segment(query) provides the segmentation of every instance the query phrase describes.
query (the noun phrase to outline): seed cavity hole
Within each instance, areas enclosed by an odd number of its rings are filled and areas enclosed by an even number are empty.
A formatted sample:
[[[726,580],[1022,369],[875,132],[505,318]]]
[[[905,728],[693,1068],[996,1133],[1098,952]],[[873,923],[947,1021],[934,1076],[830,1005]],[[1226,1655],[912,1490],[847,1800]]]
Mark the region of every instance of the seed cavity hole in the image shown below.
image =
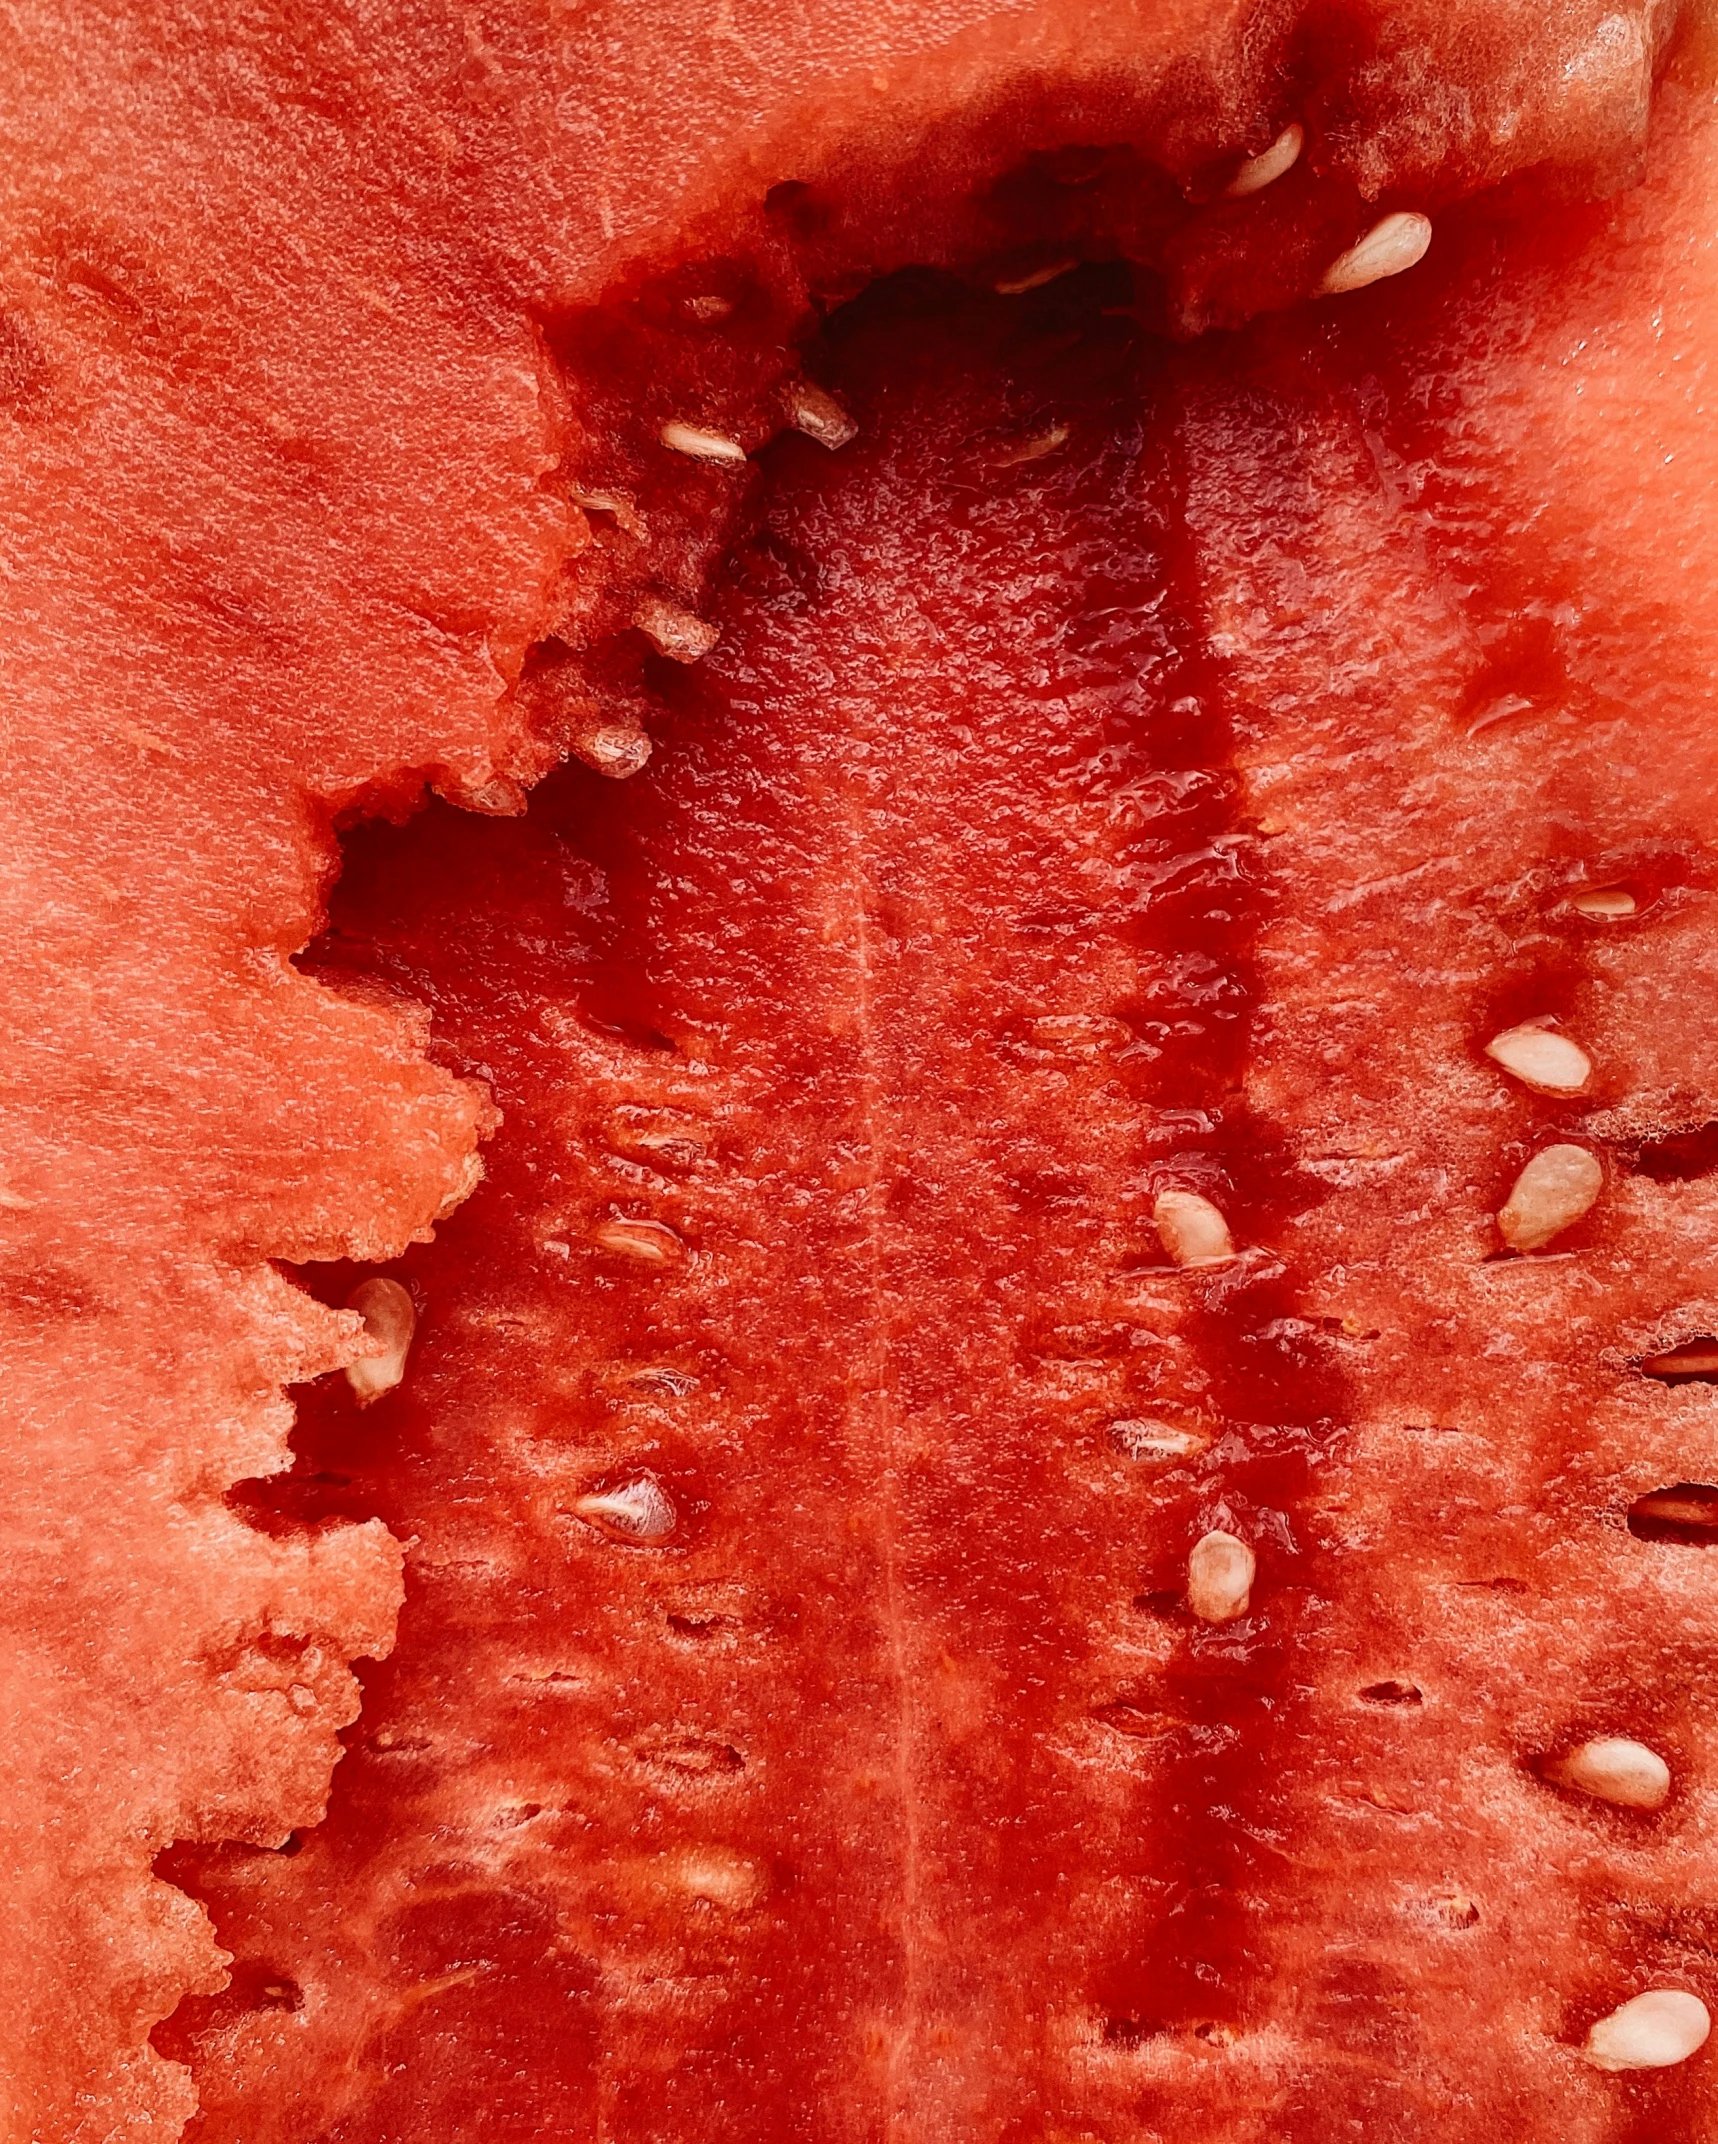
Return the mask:
[[[1635,1538],[1652,1543],[1698,1547],[1718,1546],[1718,1485],[1685,1482],[1641,1496],[1629,1507],[1628,1530]]]
[[[1673,1385],[1701,1382],[1718,1382],[1718,1339],[1703,1336],[1679,1344],[1673,1349],[1643,1358],[1640,1365],[1644,1374]]]
[[[1424,1703],[1422,1691],[1410,1682],[1391,1679],[1376,1682],[1363,1687],[1357,1694],[1361,1702],[1375,1706],[1389,1708],[1416,1708]]]
[[[1689,1181],[1718,1171],[1718,1118],[1700,1126],[1653,1141],[1644,1142],[1634,1151],[1629,1164],[1633,1172],[1658,1182]]]

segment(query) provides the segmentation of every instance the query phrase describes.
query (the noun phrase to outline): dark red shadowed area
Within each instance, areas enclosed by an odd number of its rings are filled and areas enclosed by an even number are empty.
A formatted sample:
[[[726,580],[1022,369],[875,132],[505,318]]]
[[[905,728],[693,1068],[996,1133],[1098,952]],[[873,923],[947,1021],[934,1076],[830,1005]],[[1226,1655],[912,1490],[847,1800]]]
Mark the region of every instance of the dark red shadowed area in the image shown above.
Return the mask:
[[[521,821],[431,812],[354,836],[315,973],[402,989],[431,1006],[446,1061],[489,1081],[506,1115],[481,1192],[397,1268],[421,1306],[407,1385],[363,1411],[339,1378],[304,1394],[294,1473],[234,1499],[274,1529],[378,1513],[415,1546],[398,1651],[373,1672],[328,1820],[294,1857],[179,1851],[172,1874],[206,1898],[242,1969],[228,1994],[184,2003],[156,2044],[200,2068],[205,2141],[243,2134],[241,2066],[269,1987],[294,1987],[288,2076],[324,2079],[329,2104],[291,2133],[347,2144],[423,2134],[431,2106],[483,2137],[872,2138],[910,2105],[922,2136],[1035,2135],[1077,2101],[1068,2051],[1112,2061],[1157,2035],[1216,2036],[1249,2013],[1259,1918],[1284,1860],[1275,1784],[1318,1611],[1318,1561],[1296,1511],[1343,1412],[1318,1322],[1301,1317],[1272,1242],[1299,1193],[1275,1135],[1240,1103],[1254,989],[1248,950],[1269,892],[1255,836],[1234,817],[1221,679],[1202,652],[1178,501],[1178,356],[1117,315],[1120,274],[1088,270],[1022,302],[977,297],[940,278],[899,277],[837,318],[821,356],[862,430],[838,457],[793,437],[770,449],[759,511],[723,570],[720,648],[694,670],[648,657],[656,758],[625,786],[573,768],[546,783]],[[1261,1576],[1245,1619],[1207,1628],[1182,1600],[1188,1549],[1213,1525],[1253,1542]],[[1221,1203],[1243,1252],[1231,1267],[1182,1274],[1157,1245],[1150,1204],[1172,1184]],[[648,1478],[674,1509],[666,1537],[632,1545],[577,1508]],[[658,1263],[615,1248],[621,1222],[654,1224]],[[303,1277],[338,1302],[357,1275],[325,1267]],[[1142,1455],[1141,1423],[1184,1441]]]

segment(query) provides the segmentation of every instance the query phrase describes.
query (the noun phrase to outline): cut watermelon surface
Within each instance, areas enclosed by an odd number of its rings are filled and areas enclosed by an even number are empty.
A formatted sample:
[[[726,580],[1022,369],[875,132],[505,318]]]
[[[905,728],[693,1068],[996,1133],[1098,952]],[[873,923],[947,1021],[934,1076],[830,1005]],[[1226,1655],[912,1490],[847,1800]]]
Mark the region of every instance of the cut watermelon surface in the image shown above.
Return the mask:
[[[1671,16],[1390,10],[1301,23],[1188,7],[1161,18],[882,17],[841,50],[774,21],[537,23],[205,27],[42,25],[26,74],[66,139],[16,163],[11,632],[21,705],[63,741],[72,697],[104,726],[56,785],[19,783],[19,1109],[4,1198],[18,1419],[8,2083],[21,2137],[262,2140],[993,2138],[1012,2144],[1697,2136],[1712,2119],[1715,1570],[1712,795],[1712,102],[1683,23],[1642,188],[1631,182]],[[127,241],[123,180],[210,225],[204,267]],[[76,215],[59,199],[75,120],[118,81],[105,177]],[[1249,192],[1242,175],[1301,114],[1302,155]],[[765,37],[782,89],[736,118]]]

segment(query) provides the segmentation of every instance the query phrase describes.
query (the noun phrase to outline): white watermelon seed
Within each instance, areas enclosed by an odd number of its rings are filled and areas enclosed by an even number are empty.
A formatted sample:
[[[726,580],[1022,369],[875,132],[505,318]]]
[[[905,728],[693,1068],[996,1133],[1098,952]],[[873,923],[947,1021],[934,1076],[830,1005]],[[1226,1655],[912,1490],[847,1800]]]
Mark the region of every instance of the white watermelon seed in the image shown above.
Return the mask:
[[[663,655],[682,663],[695,663],[716,645],[720,637],[720,630],[691,611],[659,595],[647,594],[640,597],[634,608],[632,622]]]
[[[1303,150],[1305,138],[1304,127],[1298,122],[1291,122],[1264,152],[1242,161],[1224,191],[1229,198],[1245,197],[1261,191],[1286,174],[1297,162]]]
[[[1631,916],[1637,912],[1637,903],[1633,894],[1620,886],[1582,891],[1571,898],[1569,906],[1582,915],[1601,920],[1616,920]]]
[[[1227,1220],[1217,1206],[1199,1194],[1171,1189],[1160,1194],[1153,1205],[1153,1220],[1164,1249],[1177,1265],[1188,1267],[1228,1262],[1236,1255]]]
[[[856,436],[858,428],[852,417],[837,397],[814,383],[802,379],[792,382],[786,393],[786,406],[792,426],[828,450],[837,450]]]
[[[1189,1554],[1187,1600],[1194,1614],[1206,1622],[1217,1623],[1233,1620],[1247,1614],[1251,1588],[1256,1572],[1256,1558],[1250,1546],[1224,1530],[1211,1530],[1201,1537]]]
[[[1541,1020],[1522,1024],[1496,1035],[1486,1046],[1486,1054],[1519,1081],[1538,1092],[1550,1094],[1574,1094],[1584,1089],[1591,1075],[1591,1061],[1579,1045]]]
[[[1165,1460],[1189,1455],[1201,1448],[1203,1440],[1190,1432],[1153,1419],[1123,1419],[1110,1423],[1109,1434],[1113,1440],[1130,1459],[1141,1461]]]
[[[737,464],[747,461],[746,451],[740,443],[729,436],[678,420],[670,420],[662,425],[659,435],[662,444],[672,450],[695,459],[714,463]]]
[[[1711,2028],[1710,2014],[1701,1999],[1684,1990],[1656,1988],[1634,1998],[1591,2026],[1584,2051],[1588,2061],[1602,2070],[1613,2071],[1666,2068],[1687,2060],[1705,2043]]]
[[[678,1234],[665,1224],[649,1219],[618,1218],[598,1224],[591,1232],[591,1241],[601,1249],[646,1265],[664,1266],[677,1262],[684,1256],[685,1246]]]
[[[1605,1737],[1587,1741],[1563,1758],[1545,1767],[1545,1776],[1553,1782],[1621,1807],[1657,1809],[1665,1803],[1671,1790],[1671,1773],[1664,1759],[1646,1745],[1627,1738]]]
[[[1361,239],[1330,264],[1319,286],[1321,294],[1334,295],[1357,290],[1413,267],[1424,257],[1432,238],[1432,226],[1429,218],[1417,212],[1399,211],[1382,218]]]
[[[361,1314],[368,1337],[382,1344],[382,1352],[364,1357],[346,1366],[346,1378],[361,1404],[366,1405],[401,1384],[416,1325],[415,1304],[406,1289],[394,1279],[378,1276],[362,1282],[348,1297],[345,1307]]]
[[[617,722],[600,723],[573,740],[572,749],[584,763],[610,779],[627,779],[641,771],[651,757],[652,745],[647,732],[640,725]]]
[[[1604,1185],[1600,1161],[1587,1149],[1573,1144],[1557,1144],[1539,1151],[1523,1168],[1497,1218],[1500,1231],[1511,1248],[1524,1253],[1541,1248],[1591,1209]]]
[[[574,1514],[617,1540],[632,1543],[650,1543],[667,1537],[676,1527],[676,1514],[673,1504],[657,1482],[648,1475],[642,1475],[617,1490],[587,1494],[572,1504]]]

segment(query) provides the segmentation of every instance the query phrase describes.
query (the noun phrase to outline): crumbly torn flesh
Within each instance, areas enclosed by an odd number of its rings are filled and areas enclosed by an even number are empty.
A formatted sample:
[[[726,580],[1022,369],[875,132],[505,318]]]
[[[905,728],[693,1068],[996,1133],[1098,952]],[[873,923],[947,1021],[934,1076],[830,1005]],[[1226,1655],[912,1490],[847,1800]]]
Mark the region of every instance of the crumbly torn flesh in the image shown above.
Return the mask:
[[[1705,622],[1642,646],[1630,688],[1671,740],[1625,780],[1589,631],[1613,662],[1628,593],[1586,548],[1615,511],[1597,462],[1562,551],[1511,553],[1538,470],[1513,458],[1523,397],[1576,422],[1539,365],[1537,335],[1602,300],[1654,345],[1656,236],[1704,199],[1703,118],[1681,105],[1652,212],[1613,211],[1549,260],[1535,220],[1472,219],[1415,303],[1381,290],[1215,352],[1142,334],[1098,270],[1011,295],[908,280],[845,313],[815,357],[859,431],[837,450],[794,436],[766,452],[752,516],[702,604],[722,638],[700,662],[650,671],[655,755],[622,789],[571,768],[516,822],[435,815],[353,841],[318,974],[378,976],[437,1005],[450,1062],[486,1066],[507,1114],[485,1191],[404,1268],[435,1313],[400,1390],[362,1419],[336,1387],[308,1403],[296,1478],[254,1508],[282,1528],[375,1509],[416,1539],[422,1595],[370,1697],[328,1820],[288,1859],[233,1852],[177,1863],[238,1959],[233,1992],[190,1999],[161,2039],[199,2078],[208,2144],[441,2134],[476,2100],[528,2133],[629,2139],[1049,2135],[1322,2144],[1332,2135],[1630,2139],[1642,2090],[1672,2127],[1706,2120],[1710,1767],[1709,1388],[1649,1369],[1718,1318],[1689,1280],[1717,1213],[1711,1178],[1638,1171],[1642,1142],[1705,1116],[1718,1072],[1703,1019],[1667,1019],[1665,978],[1711,967],[1710,870],[1695,829],[1709,742],[1688,708]],[[1468,707],[1529,682],[1499,626],[1543,575],[1574,622],[1532,675],[1535,721],[1469,736]],[[1054,414],[1057,454],[998,466],[989,448]],[[1520,294],[1506,363],[1497,351],[1496,259]],[[1578,893],[1627,882],[1637,907],[1592,918]]]

